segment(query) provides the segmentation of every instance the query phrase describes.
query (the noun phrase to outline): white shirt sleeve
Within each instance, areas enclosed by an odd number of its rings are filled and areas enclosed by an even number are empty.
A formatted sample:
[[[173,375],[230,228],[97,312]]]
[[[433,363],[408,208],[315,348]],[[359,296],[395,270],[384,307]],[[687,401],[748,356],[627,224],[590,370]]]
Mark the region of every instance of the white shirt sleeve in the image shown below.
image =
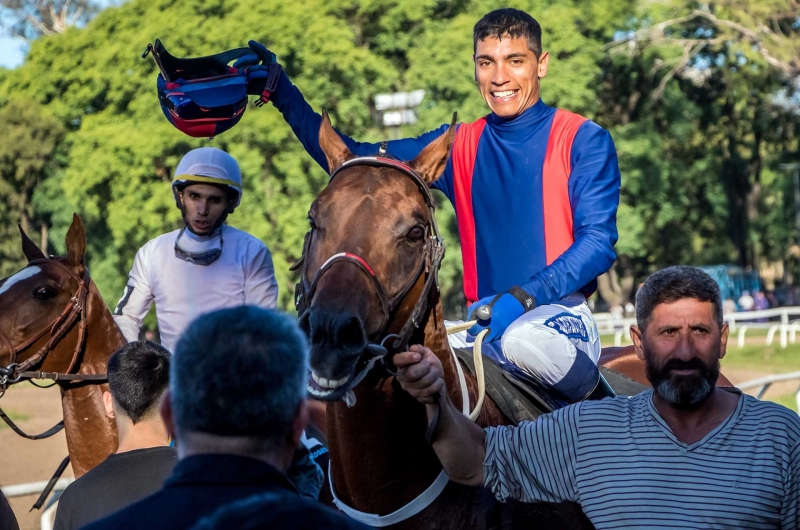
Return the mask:
[[[122,332],[124,337],[130,342],[138,340],[141,326],[143,320],[151,308],[154,298],[148,281],[146,263],[149,253],[147,252],[148,246],[144,245],[137,253],[122,297],[113,313],[113,318]]]
[[[245,304],[253,305],[264,308],[276,308],[278,299],[278,283],[275,277],[272,256],[267,247],[262,244],[258,246],[255,255],[247,261],[249,270],[245,270],[245,283],[244,287],[245,295]]]

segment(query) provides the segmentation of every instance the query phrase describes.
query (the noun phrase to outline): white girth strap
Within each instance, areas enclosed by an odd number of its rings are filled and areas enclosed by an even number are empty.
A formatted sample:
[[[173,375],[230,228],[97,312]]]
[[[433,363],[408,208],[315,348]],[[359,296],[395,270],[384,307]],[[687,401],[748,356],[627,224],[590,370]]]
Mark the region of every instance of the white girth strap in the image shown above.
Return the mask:
[[[417,514],[429,506],[441,493],[447,485],[450,480],[443,469],[430,487],[410,502],[396,511],[384,516],[358,511],[343,503],[337,496],[334,489],[331,473],[331,466],[329,461],[328,470],[329,484],[335,506],[351,518],[372,527],[386,527],[403,521]]]
[[[399,523],[419,513],[432,504],[448,484],[449,479],[446,473],[443,469],[433,483],[417,497],[401,508],[384,516],[358,511],[342,502],[338,497],[335,491],[332,476],[330,460],[329,459],[328,470],[329,485],[335,506],[351,518],[362,523],[373,527],[380,528]],[[473,348],[475,369],[478,382],[478,400],[474,409],[470,413],[470,402],[466,380],[463,370],[451,346],[450,351],[457,370],[462,398],[462,413],[474,421],[479,414],[485,397],[485,385],[482,356],[482,341],[488,330],[483,330],[477,335]],[[468,329],[474,325],[476,321],[470,321],[447,329],[447,335]]]

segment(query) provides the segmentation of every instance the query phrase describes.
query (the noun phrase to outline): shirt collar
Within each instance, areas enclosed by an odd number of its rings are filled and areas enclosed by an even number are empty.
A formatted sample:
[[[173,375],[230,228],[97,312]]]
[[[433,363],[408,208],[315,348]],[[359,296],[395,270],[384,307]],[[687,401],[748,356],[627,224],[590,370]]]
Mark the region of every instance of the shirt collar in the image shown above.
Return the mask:
[[[170,477],[165,483],[165,488],[193,485],[236,486],[261,486],[271,484],[285,490],[297,493],[297,489],[279,470],[263,461],[248,457],[226,454],[202,454],[186,457],[179,461]]]
[[[535,126],[549,117],[553,109],[547,105],[539,98],[536,103],[527,109],[521,114],[513,118],[504,118],[492,113],[487,117],[487,123],[493,128],[499,131],[506,132],[515,132],[525,130]]]

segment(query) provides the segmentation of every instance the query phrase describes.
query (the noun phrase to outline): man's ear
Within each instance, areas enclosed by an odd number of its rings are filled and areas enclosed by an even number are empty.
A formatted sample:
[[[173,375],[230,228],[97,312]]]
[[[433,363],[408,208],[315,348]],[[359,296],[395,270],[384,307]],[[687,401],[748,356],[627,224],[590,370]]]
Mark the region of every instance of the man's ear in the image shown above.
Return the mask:
[[[425,181],[429,185],[439,178],[444,171],[452,146],[456,131],[457,113],[454,113],[450,126],[446,132],[434,141],[424,148],[414,160],[410,161],[408,165],[418,173]]]
[[[719,358],[722,359],[726,354],[727,345],[729,334],[729,326],[727,322],[723,322],[721,330],[720,345],[720,353]]]
[[[538,70],[537,74],[539,79],[543,78],[547,75],[549,63],[549,52],[545,51],[540,55],[538,62]]]
[[[630,336],[633,342],[637,357],[644,362],[645,358],[643,348],[642,336],[642,332],[638,326],[632,325],[630,328]]]
[[[309,408],[307,400],[303,399],[298,407],[297,413],[293,422],[290,434],[291,437],[289,441],[292,447],[297,447],[303,432],[307,426],[309,421]]]
[[[170,391],[166,389],[161,399],[159,406],[159,411],[168,434],[170,438],[177,441],[176,430],[174,423],[173,412],[171,406],[171,398]]]
[[[349,150],[341,138],[332,127],[327,111],[323,108],[322,113],[322,120],[319,133],[319,140],[320,146],[326,157],[328,164],[328,171],[330,175],[346,161],[356,157]]]
[[[104,391],[102,395],[103,402],[105,411],[107,417],[111,419],[115,419],[115,413],[113,405],[113,399],[109,391]]]
[[[78,214],[74,214],[72,223],[67,233],[66,240],[67,255],[66,260],[67,265],[74,267],[83,264],[86,247],[85,228]]]

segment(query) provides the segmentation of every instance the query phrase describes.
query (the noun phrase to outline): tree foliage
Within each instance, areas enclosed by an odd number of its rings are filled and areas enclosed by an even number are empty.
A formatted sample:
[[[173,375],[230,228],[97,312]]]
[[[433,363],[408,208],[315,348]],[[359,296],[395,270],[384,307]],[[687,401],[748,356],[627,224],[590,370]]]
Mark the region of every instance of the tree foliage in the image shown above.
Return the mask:
[[[191,148],[210,144],[227,150],[240,161],[245,181],[243,202],[229,221],[262,239],[273,251],[283,307],[290,307],[295,278],[287,268],[301,253],[307,207],[326,183],[326,176],[305,153],[275,108],[249,109],[239,126],[213,140],[190,139],[171,127],[162,116],[155,93],[156,65],[139,57],[146,44],[158,36],[176,56],[198,56],[244,45],[249,38],[267,43],[314,108],[328,107],[336,127],[355,138],[375,141],[386,135],[374,122],[372,102],[376,93],[424,88],[427,96],[418,110],[419,122],[403,131],[410,136],[441,125],[457,110],[462,121],[471,121],[488,112],[473,82],[472,26],[483,13],[502,5],[492,0],[305,0],[262,2],[251,0],[135,0],[101,12],[88,26],[33,41],[25,65],[11,72],[0,71],[0,123],[23,123],[13,146],[2,142],[2,191],[23,199],[0,203],[0,226],[12,226],[26,215],[35,230],[52,225],[59,236],[67,228],[72,210],[81,213],[87,226],[91,272],[110,306],[121,291],[136,250],[146,241],[178,226],[181,218],[170,193],[170,177],[181,156]],[[797,115],[785,69],[772,63],[763,50],[793,68],[793,57],[784,53],[781,42],[796,42],[796,30],[779,12],[777,0],[722,1],[695,5],[669,0],[518,0],[509,3],[533,14],[544,27],[544,47],[552,53],[550,72],[541,84],[545,102],[585,114],[610,130],[616,143],[623,173],[623,201],[619,214],[619,278],[640,278],[654,268],[673,263],[737,262],[754,267],[759,259],[784,260],[793,241],[791,187],[777,163],[797,159]],[[450,314],[456,316],[462,301],[457,233],[452,208],[442,203],[439,220],[447,235],[448,251],[441,277]],[[1,251],[4,271],[21,265],[6,232]],[[762,49],[722,19],[759,32]],[[33,167],[21,181],[6,169],[27,164]],[[759,25],[764,22],[776,36],[768,36]]]

